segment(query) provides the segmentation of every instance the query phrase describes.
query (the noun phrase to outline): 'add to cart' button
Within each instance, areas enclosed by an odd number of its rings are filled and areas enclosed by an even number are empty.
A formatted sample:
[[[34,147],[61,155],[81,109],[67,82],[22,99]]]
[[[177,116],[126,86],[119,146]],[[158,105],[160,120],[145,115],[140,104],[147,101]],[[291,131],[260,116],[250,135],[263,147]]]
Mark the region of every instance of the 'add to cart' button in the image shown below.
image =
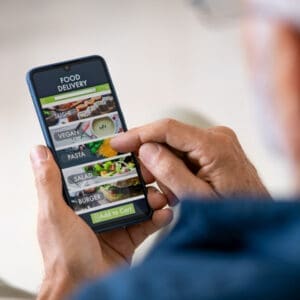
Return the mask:
[[[134,206],[131,202],[130,204],[128,204],[112,208],[104,210],[94,213],[90,214],[91,219],[93,224],[96,224],[110,220],[126,216],[131,215],[136,213]]]

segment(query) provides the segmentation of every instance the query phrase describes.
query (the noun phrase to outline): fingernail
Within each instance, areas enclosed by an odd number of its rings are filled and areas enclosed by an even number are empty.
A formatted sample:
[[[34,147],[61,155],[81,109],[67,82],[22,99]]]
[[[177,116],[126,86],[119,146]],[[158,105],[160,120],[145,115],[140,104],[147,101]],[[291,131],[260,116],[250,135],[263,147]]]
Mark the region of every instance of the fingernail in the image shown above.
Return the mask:
[[[169,199],[169,205],[172,207],[176,206],[179,202],[179,199],[177,197],[173,197]]]
[[[141,146],[139,152],[139,156],[143,163],[147,165],[155,163],[156,155],[159,151],[159,145],[154,143],[148,143]]]
[[[30,157],[32,161],[32,162],[37,163],[42,162],[46,160],[47,160],[48,156],[48,152],[46,147],[44,146],[36,146],[31,150]]]

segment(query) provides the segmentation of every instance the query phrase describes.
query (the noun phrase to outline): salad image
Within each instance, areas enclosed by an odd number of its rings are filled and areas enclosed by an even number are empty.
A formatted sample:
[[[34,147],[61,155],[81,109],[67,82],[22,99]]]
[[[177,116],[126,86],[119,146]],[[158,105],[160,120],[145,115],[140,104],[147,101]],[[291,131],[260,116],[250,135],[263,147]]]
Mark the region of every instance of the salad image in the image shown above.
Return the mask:
[[[70,192],[75,191],[79,189],[86,189],[94,187],[96,185],[103,184],[110,181],[115,178],[121,179],[122,178],[136,176],[136,166],[133,159],[131,155],[121,157],[117,158],[108,161],[95,163],[90,165],[73,168],[70,168],[63,170],[63,174],[66,179],[67,185]]]
[[[108,161],[101,163],[96,163],[96,164],[84,167],[84,171],[87,173],[92,173],[96,178],[97,176],[104,177],[111,177],[117,175],[121,175],[135,170],[135,164],[131,156],[126,156],[128,157],[124,157],[114,160]]]

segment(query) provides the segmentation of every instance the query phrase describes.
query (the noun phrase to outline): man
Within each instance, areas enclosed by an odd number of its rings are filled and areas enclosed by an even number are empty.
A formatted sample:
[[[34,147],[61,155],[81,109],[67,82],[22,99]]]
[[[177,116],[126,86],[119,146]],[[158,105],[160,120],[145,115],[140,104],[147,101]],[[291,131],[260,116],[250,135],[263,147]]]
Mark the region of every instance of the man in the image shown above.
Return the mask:
[[[45,276],[38,299],[60,299],[66,297],[73,299],[249,299],[298,299],[300,294],[300,203],[274,203],[259,178],[255,169],[245,155],[234,133],[229,128],[219,127],[204,130],[183,124],[173,120],[165,120],[134,129],[112,140],[112,146],[120,152],[136,151],[143,166],[143,175],[147,183],[157,181],[163,193],[149,188],[149,203],[155,211],[152,220],[142,224],[97,235],[65,204],[61,192],[60,174],[48,149],[42,146],[36,147],[31,154],[32,165],[35,174],[39,200],[38,234],[45,265]],[[128,267],[135,249],[147,236],[172,221],[172,212],[164,205],[177,203],[178,199],[182,202],[180,218],[169,236],[156,247],[144,263],[129,271]],[[235,201],[234,198],[242,197],[252,201]],[[280,91],[290,91],[285,87],[276,84]],[[295,136],[296,128],[292,127],[291,137]],[[284,68],[289,75],[294,68]],[[285,111],[282,119],[290,121]],[[283,82],[291,82],[288,75]],[[297,86],[290,84],[289,88]]]

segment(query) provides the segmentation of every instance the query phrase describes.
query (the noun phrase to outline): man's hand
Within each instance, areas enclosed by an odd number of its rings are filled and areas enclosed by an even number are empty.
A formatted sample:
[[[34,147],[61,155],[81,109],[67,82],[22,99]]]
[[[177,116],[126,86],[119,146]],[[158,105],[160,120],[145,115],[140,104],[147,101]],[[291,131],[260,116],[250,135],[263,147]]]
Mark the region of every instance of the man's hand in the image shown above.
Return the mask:
[[[62,188],[61,175],[50,151],[45,146],[38,146],[31,151],[31,159],[34,172],[39,201],[38,228],[38,238],[43,257],[45,270],[45,278],[42,285],[39,299],[61,299],[81,282],[106,274],[123,264],[129,264],[136,247],[155,231],[170,223],[172,216],[172,210],[162,208],[168,203],[166,197],[155,189],[151,187],[148,192],[149,205],[154,209],[152,220],[123,229],[116,230],[96,235],[83,220],[72,211],[66,204],[62,195]]]
[[[120,152],[138,152],[139,158],[142,164],[153,176],[158,182],[163,191],[168,195],[171,201],[175,198],[181,198],[188,195],[197,196],[215,196],[224,197],[239,196],[262,197],[270,197],[268,192],[261,181],[254,166],[250,163],[241,147],[235,134],[231,129],[224,127],[217,127],[204,130],[199,128],[187,125],[171,119],[166,119],[144,126],[133,129],[118,136],[111,140],[111,146]]]

